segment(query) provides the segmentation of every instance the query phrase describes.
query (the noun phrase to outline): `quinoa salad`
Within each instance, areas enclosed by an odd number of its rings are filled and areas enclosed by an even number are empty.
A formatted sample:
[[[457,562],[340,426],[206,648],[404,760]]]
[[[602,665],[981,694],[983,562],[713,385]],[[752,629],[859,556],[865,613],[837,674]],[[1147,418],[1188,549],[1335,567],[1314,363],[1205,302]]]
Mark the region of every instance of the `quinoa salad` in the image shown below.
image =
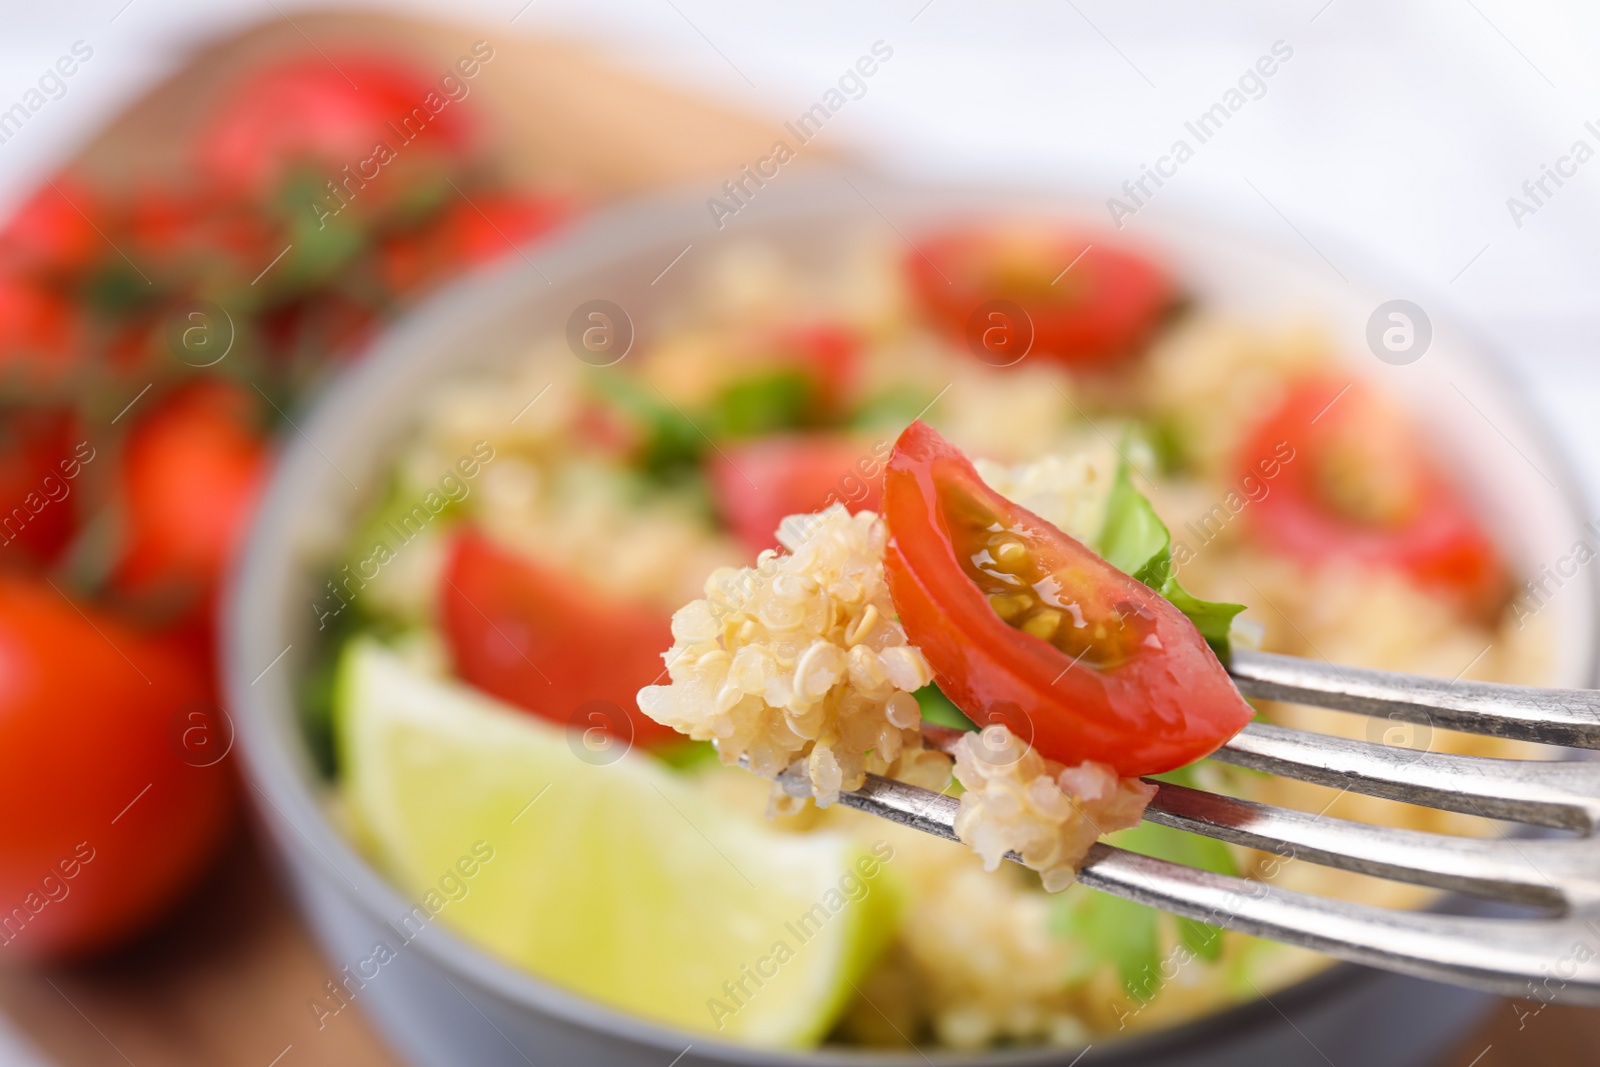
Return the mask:
[[[1096,232],[999,224],[838,241],[824,270],[770,242],[729,243],[678,268],[693,273],[692,295],[643,323],[624,359],[588,359],[571,332],[528,338],[527,356],[499,375],[462,376],[437,393],[394,458],[389,485],[328,572],[315,612],[322,666],[304,694],[304,731],[328,772],[335,817],[372,860],[434,920],[529,973],[633,1014],[704,1036],[771,1047],[983,1048],[1086,1044],[1190,1020],[1280,989],[1329,965],[1324,957],[1161,913],[1075,884],[1094,842],[1309,892],[1399,907],[1423,906],[1430,893],[1141,823],[1157,779],[1347,819],[1454,833],[1489,833],[1487,821],[1269,777],[1205,758],[1253,718],[1350,737],[1504,756],[1508,743],[1438,731],[1425,740],[1351,715],[1244,700],[1226,676],[1236,646],[1377,668],[1528,684],[1549,679],[1547,621],[1515,609],[1515,575],[1453,478],[1399,407],[1353,372],[1313,321],[1236,321],[1197,303],[1155,257]],[[958,797],[957,844],[867,817],[837,802],[874,774]]]

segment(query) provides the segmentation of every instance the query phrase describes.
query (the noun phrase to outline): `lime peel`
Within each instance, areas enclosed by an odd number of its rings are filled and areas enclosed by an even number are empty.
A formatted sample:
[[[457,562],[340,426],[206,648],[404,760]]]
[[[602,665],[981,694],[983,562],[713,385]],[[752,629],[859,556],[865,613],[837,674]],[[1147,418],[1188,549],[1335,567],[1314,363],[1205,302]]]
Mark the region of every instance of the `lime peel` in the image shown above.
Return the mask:
[[[359,639],[344,650],[335,689],[334,722],[343,787],[362,843],[401,889],[420,901],[448,881],[452,889],[436,912],[441,921],[497,956],[577,993],[668,1025],[767,1047],[809,1047],[825,1037],[896,929],[905,897],[885,841],[868,848],[839,833],[789,834],[744,820],[650,757],[630,752],[603,766],[577,757],[564,731],[454,682],[430,677],[371,639]],[[473,877],[445,879],[464,855],[492,850],[492,861],[475,864]]]

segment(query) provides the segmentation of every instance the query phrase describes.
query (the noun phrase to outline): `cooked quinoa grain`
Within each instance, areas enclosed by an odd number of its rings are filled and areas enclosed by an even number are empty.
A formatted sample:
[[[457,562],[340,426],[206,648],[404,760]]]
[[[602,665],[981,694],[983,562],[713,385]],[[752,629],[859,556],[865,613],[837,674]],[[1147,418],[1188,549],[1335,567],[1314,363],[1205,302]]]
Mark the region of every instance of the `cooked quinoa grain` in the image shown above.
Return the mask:
[[[660,722],[700,740],[713,740],[725,764],[746,760],[751,770],[771,779],[801,761],[819,806],[833,804],[840,792],[860,788],[867,772],[893,774],[903,761],[924,777],[931,771],[921,750],[920,710],[913,693],[932,681],[932,671],[920,651],[908,645],[887,590],[882,561],[888,537],[885,523],[871,511],[852,515],[840,504],[820,513],[785,518],[778,536],[787,553],[763,552],[754,568],[718,568],[705,583],[706,596],[683,607],[672,618],[673,647],[665,654],[671,684],[642,688],[638,706]],[[787,799],[775,792],[775,803],[787,807]]]
[[[1089,848],[1103,834],[1137,825],[1157,787],[1132,778],[1119,778],[1111,767],[1091,761],[1070,768],[1044,757],[1002,725],[990,725],[981,732],[962,737],[956,751],[955,776],[964,789],[955,823],[956,835],[983,858],[986,870],[995,871],[1008,852],[1016,852],[1026,866],[1040,873],[1045,890],[1055,893],[1071,885]]]

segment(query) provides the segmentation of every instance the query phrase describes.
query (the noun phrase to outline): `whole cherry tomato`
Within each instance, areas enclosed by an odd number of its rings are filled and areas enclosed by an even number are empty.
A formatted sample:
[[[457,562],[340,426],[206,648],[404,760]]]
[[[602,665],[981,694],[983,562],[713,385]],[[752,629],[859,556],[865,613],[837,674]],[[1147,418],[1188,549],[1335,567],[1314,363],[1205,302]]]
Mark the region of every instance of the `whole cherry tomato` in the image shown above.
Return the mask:
[[[233,825],[236,797],[225,753],[230,729],[210,701],[207,660],[186,643],[141,634],[88,604],[76,604],[41,580],[0,572],[0,823],[0,952],[36,959],[74,957],[111,947],[162,914],[211,862]]]
[[[0,231],[0,266],[39,275],[64,276],[79,273],[101,254],[114,254],[91,220],[99,217],[101,228],[109,228],[111,224],[101,200],[79,181],[67,175],[57,175],[21,204]]]
[[[66,297],[34,281],[15,274],[0,272],[0,383],[10,383],[27,389],[59,386],[82,359],[83,332],[80,313]]]
[[[8,411],[0,421],[0,561],[38,565],[54,561],[69,542],[76,528],[84,465],[94,460],[97,451],[88,440],[75,437],[77,422],[71,410],[43,407]]]
[[[124,541],[113,574],[113,586],[128,596],[185,595],[202,600],[211,593],[247,523],[267,469],[268,447],[255,426],[256,400],[239,386],[216,379],[193,380],[155,403],[137,420],[127,440],[118,479]]]
[[[341,201],[384,200],[402,191],[403,182],[385,179],[383,172],[397,166],[403,170],[429,155],[457,156],[473,146],[473,125],[460,104],[449,97],[433,75],[389,55],[336,51],[325,54],[298,55],[255,71],[235,86],[197,138],[198,163],[204,175],[222,188],[257,198],[278,194],[285,179],[298,168],[308,168],[320,182],[331,181],[342,193],[329,193],[328,208],[337,208]]]

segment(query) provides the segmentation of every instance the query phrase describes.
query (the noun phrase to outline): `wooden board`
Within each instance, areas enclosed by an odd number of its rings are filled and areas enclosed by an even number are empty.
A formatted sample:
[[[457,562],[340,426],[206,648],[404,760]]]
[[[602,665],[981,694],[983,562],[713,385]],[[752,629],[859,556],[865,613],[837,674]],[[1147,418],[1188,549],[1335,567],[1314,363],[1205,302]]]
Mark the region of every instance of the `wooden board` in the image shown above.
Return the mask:
[[[563,187],[595,202],[661,185],[705,178],[710,189],[745,163],[764,155],[781,129],[779,121],[742,114],[649,83],[566,46],[491,30],[410,22],[385,17],[296,13],[216,44],[132,107],[82,154],[85,167],[115,179],[183,172],[185,138],[225,80],[256,61],[285,50],[383,45],[409,51],[441,73],[478,40],[488,40],[496,55],[471,87],[502,134],[511,174],[522,181]],[[254,836],[244,832],[216,873],[167,924],[119,956],[91,966],[50,971],[0,970],[0,1007],[42,1051],[65,1067],[128,1063],[142,1067],[316,1067],[387,1067],[398,1062],[358,1012],[342,1012],[320,1030],[306,1003],[331,971],[267,871]],[[1445,1067],[1517,1067],[1595,1062],[1600,1044],[1600,1012],[1503,1004],[1486,1017],[1482,1032],[1467,1036]]]

